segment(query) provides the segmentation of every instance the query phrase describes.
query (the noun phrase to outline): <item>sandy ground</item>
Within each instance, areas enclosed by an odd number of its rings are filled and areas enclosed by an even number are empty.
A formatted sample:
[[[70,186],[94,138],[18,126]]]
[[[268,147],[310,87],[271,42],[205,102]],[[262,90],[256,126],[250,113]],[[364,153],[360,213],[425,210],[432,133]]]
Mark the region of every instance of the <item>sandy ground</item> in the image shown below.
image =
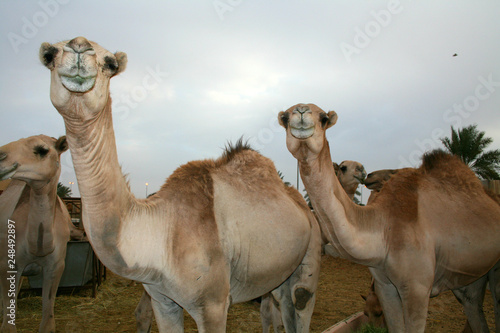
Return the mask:
[[[116,276],[108,272],[108,278],[101,286],[96,298],[90,297],[89,291],[75,291],[71,294],[62,294],[57,297],[55,313],[57,332],[135,332],[136,328],[133,313],[142,293],[142,285],[131,286],[130,281]],[[322,269],[316,304],[311,324],[311,332],[321,332],[337,322],[363,309],[363,301],[359,294],[366,294],[369,286],[371,277],[367,268],[341,259],[323,256],[322,261]],[[426,332],[461,332],[465,319],[462,308],[450,291],[430,300],[429,314]],[[228,318],[228,332],[261,332],[259,305],[253,302],[231,306]],[[16,324],[18,332],[36,332],[41,319],[41,297],[26,294],[19,300]],[[494,330],[494,318],[491,297],[488,292],[485,299],[485,311],[492,333]],[[197,332],[195,323],[186,313],[185,320],[185,332]],[[158,332],[155,325],[152,332]]]

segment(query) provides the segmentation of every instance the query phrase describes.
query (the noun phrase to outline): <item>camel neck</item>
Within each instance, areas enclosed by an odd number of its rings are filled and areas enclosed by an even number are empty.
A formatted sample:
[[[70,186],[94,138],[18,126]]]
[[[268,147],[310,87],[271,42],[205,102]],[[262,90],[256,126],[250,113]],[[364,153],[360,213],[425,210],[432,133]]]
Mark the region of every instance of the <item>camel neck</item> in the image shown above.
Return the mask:
[[[65,118],[66,133],[67,139],[71,152],[80,192],[82,198],[83,214],[83,223],[87,234],[97,254],[106,266],[115,271],[119,270],[124,264],[117,248],[117,244],[122,220],[130,206],[130,202],[135,200],[121,172],[118,160],[111,113],[111,98],[109,98],[105,108],[93,118],[84,121]]]
[[[29,209],[27,224],[27,235],[29,247],[29,251],[36,256],[44,256],[49,254],[54,251],[54,231],[55,209],[57,186],[57,182],[59,174],[57,174],[53,181],[52,181],[40,189],[31,188],[30,192]]]
[[[311,158],[299,159],[299,163],[301,176],[312,203],[314,209],[320,220],[324,232],[341,257],[363,264],[371,262],[376,252],[372,246],[360,246],[360,244],[373,244],[373,235],[369,227],[363,222],[363,218],[372,213],[370,208],[361,207],[353,203],[341,186],[339,181],[335,174],[328,143],[325,141],[324,147],[319,154]]]

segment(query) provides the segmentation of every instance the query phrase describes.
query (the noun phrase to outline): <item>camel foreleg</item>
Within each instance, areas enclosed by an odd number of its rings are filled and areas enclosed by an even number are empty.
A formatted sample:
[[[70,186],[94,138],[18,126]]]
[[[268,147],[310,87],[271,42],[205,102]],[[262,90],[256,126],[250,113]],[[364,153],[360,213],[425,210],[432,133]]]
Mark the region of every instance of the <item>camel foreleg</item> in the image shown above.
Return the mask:
[[[145,291],[144,291],[138,304],[135,310],[136,323],[137,327],[137,333],[150,333],[153,319],[153,311],[151,298],[149,294]]]
[[[471,284],[464,287],[453,290],[452,291],[459,302],[463,305],[467,320],[466,327],[464,328],[464,332],[470,331],[474,333],[487,333],[489,330],[483,310],[483,304],[487,281],[487,274]]]
[[[283,327],[282,319],[281,318],[281,314],[278,303],[273,297],[271,293],[269,293],[263,296],[262,295],[260,311],[262,327],[263,329],[263,333],[268,333],[272,324],[273,330],[275,333],[279,333]]]
[[[39,332],[55,333],[55,325],[54,308],[57,291],[65,266],[64,255],[55,265],[51,266],[43,267],[43,276],[42,299],[42,320],[39,328]]]
[[[382,306],[383,311],[386,322],[389,332],[404,332],[405,328],[404,323],[404,318],[402,308],[402,303],[397,290],[395,286],[388,281],[383,283],[379,282],[378,278],[377,270],[370,268],[373,277],[375,277],[375,292],[379,299]]]
[[[488,279],[493,300],[495,317],[495,331],[500,333],[500,261],[488,272]]]
[[[316,297],[316,291],[318,283],[321,257],[321,235],[319,226],[315,220],[311,222],[311,236],[308,249],[301,263],[292,275],[279,287],[272,292],[273,297],[279,302],[283,323],[286,332],[309,332],[310,323],[314,308]]]
[[[183,308],[173,301],[165,296],[160,292],[156,292],[154,286],[143,284],[144,288],[151,298],[151,303],[155,319],[158,327],[158,331],[161,333],[169,332],[170,333],[184,333],[184,321]]]

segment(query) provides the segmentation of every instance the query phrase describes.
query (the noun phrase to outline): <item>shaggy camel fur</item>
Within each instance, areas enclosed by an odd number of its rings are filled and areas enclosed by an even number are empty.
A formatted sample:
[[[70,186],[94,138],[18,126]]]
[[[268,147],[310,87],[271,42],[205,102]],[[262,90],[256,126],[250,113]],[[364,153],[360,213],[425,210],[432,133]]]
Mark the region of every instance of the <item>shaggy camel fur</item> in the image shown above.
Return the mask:
[[[183,332],[183,308],[194,318],[200,332],[225,332],[228,307],[232,304],[253,299],[271,291],[280,304],[285,327],[288,331],[304,332],[308,330],[315,300],[320,258],[320,234],[319,227],[310,213],[290,197],[272,162],[256,152],[241,144],[228,149],[220,159],[191,162],[177,169],[156,194],[144,200],[135,199],[119,167],[112,121],[111,104],[109,89],[110,79],[125,69],[127,58],[124,52],[111,53],[97,44],[82,37],[54,44],[43,43],[40,50],[40,60],[51,72],[51,101],[63,118],[82,199],[83,221],[90,242],[103,264],[120,276],[141,282],[152,299],[155,318],[161,332]]]
[[[490,332],[483,311],[483,304],[487,283],[489,282],[495,310],[495,319],[496,331],[500,332],[500,305],[498,299],[500,295],[500,262],[496,262],[498,263],[484,276],[474,283],[464,287],[452,291],[458,300],[464,307],[467,318],[463,332]],[[370,204],[372,201],[382,189],[385,183],[389,181],[393,175],[402,170],[410,170],[410,168],[402,169],[387,169],[375,171],[369,174],[365,181],[366,187],[373,191],[367,203]],[[365,311],[370,314],[370,322],[377,326],[380,324],[375,320],[379,309],[375,306],[378,301],[377,296],[372,292],[367,300]],[[487,190],[484,191],[500,205],[500,200],[499,196]]]
[[[65,137],[57,139],[42,135],[38,135],[12,142],[0,148],[0,180],[10,178],[14,179],[4,193],[0,196],[0,246],[2,255],[5,259],[0,261],[0,286],[2,294],[3,314],[2,332],[16,332],[16,326],[12,325],[9,306],[15,305],[22,273],[43,269],[42,310],[42,320],[38,332],[55,332],[54,307],[56,293],[65,265],[67,243],[70,239],[70,228],[71,220],[65,205],[57,195],[57,186],[60,173],[60,154],[68,149]]]
[[[287,133],[286,143],[289,150],[298,160],[301,176],[323,229],[328,234],[329,240],[343,258],[368,266],[375,280],[375,290],[382,304],[387,324],[391,332],[424,332],[426,323],[429,298],[445,290],[460,288],[476,281],[488,272],[500,258],[500,206],[485,193],[479,180],[470,169],[457,158],[441,151],[425,155],[420,169],[397,172],[369,206],[361,207],[354,204],[346,195],[334,174],[328,142],[325,135],[327,129],[337,122],[337,114],[333,111],[326,113],[314,104],[298,104],[279,114],[279,120]]]

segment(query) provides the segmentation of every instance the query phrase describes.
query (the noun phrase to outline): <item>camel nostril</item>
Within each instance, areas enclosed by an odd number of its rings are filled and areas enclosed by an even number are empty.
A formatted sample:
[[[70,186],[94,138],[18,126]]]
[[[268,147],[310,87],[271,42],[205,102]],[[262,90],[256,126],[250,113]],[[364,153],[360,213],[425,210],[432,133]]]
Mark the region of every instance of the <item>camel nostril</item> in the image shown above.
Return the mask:
[[[68,48],[72,50],[76,53],[83,53],[89,51],[93,51],[93,47],[87,39],[83,37],[77,37],[69,41],[65,46]]]
[[[300,113],[302,115],[308,111],[309,111],[309,108],[307,107],[296,107],[294,111]]]
[[[1,161],[7,158],[7,154],[3,152],[0,152],[0,161]]]

